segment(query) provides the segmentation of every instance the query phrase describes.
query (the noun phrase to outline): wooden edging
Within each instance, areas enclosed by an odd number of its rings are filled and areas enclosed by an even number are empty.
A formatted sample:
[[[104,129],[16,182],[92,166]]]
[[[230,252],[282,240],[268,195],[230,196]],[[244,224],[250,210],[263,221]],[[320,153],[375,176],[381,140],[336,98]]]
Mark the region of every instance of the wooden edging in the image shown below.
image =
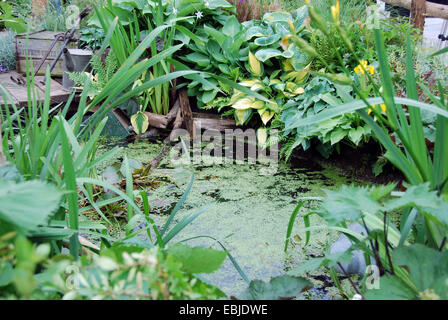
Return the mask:
[[[426,16],[431,17],[439,18],[448,19],[448,5],[433,3],[426,1]],[[412,0],[383,0],[385,3],[404,8],[411,10],[412,8]]]

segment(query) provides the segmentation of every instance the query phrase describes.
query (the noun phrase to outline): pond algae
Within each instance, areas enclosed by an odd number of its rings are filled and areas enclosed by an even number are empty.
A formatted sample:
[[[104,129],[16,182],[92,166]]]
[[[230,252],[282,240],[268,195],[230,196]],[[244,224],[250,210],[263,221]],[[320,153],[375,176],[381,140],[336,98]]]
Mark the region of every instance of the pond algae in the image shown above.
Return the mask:
[[[313,232],[310,243],[305,247],[302,239],[305,235],[297,231],[304,226],[302,216],[318,206],[318,198],[324,196],[324,189],[335,189],[341,185],[357,181],[337,170],[305,161],[303,166],[293,168],[288,164],[280,162],[277,172],[272,175],[260,175],[260,164],[209,164],[203,163],[187,166],[175,166],[166,157],[154,174],[170,175],[175,182],[162,183],[156,190],[147,190],[152,211],[157,224],[162,225],[176,202],[178,201],[194,173],[194,184],[185,202],[173,222],[172,226],[184,217],[205,207],[209,208],[173,239],[172,243],[200,236],[208,236],[220,240],[236,260],[250,280],[258,279],[267,281],[272,277],[281,275],[299,265],[305,260],[323,255],[327,245],[332,243],[337,237],[336,233],[325,230]],[[207,281],[217,286],[228,295],[237,297],[246,289],[247,285],[228,258],[220,269],[212,274],[200,275]],[[162,148],[162,144],[153,144],[145,142],[137,142],[122,148],[105,166],[121,160],[126,156],[146,164],[154,158]],[[302,208],[296,220],[289,249],[286,255],[283,251],[286,230],[290,216],[298,202],[309,197],[314,200],[308,200]],[[312,290],[301,298],[324,299],[331,298],[338,293],[334,287],[329,290]],[[209,238],[200,238],[186,241],[192,246],[208,246],[221,249],[217,243]],[[318,286],[331,279],[320,270],[311,280]],[[324,224],[323,220],[313,214],[311,218],[311,225]]]

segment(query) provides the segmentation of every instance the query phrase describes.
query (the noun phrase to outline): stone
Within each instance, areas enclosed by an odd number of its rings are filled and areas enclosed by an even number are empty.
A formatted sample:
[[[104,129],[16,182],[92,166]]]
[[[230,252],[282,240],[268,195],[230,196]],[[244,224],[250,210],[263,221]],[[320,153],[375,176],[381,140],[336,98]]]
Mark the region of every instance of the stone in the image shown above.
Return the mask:
[[[352,253],[352,257],[350,263],[340,262],[345,271],[349,274],[357,274],[362,277],[366,271],[366,262],[364,256],[364,252],[361,250],[354,250]],[[350,241],[346,235],[341,234],[337,240],[333,243],[330,249],[330,253],[336,253],[343,252],[349,249],[352,245]],[[353,223],[347,228],[350,230],[359,234],[363,234],[367,236],[367,231],[361,224],[357,223]],[[335,269],[337,271],[343,273],[340,267],[336,264]],[[371,258],[374,264],[376,264],[374,258]]]

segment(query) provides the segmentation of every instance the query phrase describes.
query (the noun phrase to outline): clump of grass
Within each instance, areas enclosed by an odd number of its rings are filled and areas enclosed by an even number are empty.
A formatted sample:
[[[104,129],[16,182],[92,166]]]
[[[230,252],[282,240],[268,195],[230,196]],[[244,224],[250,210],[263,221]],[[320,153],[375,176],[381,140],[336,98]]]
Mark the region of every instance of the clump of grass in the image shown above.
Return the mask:
[[[15,33],[12,31],[7,31],[0,34],[0,66],[9,70],[14,70],[15,68],[16,63],[15,54],[15,44],[14,46]]]

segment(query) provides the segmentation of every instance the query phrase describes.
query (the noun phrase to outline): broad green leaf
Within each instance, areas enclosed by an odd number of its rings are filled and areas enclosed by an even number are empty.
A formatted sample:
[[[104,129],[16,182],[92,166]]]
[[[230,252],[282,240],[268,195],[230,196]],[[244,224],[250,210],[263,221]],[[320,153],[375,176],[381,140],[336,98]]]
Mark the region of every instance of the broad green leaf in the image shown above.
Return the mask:
[[[52,213],[59,208],[62,192],[52,185],[41,181],[34,180],[19,183],[0,181],[0,219],[14,225],[18,228],[27,231],[36,230],[39,225],[46,225]]]
[[[260,280],[255,280],[250,283],[249,287],[240,297],[241,300],[276,300],[282,298],[292,298],[298,296],[302,291],[306,290],[312,286],[311,282],[304,278],[286,275],[283,276],[275,277],[271,279],[269,283],[264,282]]]
[[[219,269],[222,264],[227,256],[226,252],[207,248],[195,247],[191,247],[180,243],[176,243],[178,244],[168,247],[167,252],[173,256],[175,260],[181,262],[183,266],[183,271],[190,273],[211,273]]]
[[[440,299],[448,299],[448,253],[445,251],[440,252],[421,244],[415,244],[411,246],[400,247],[394,250],[393,255],[393,260],[395,264],[407,267],[411,278],[421,293],[427,290],[433,290],[436,295],[439,295]]]
[[[293,54],[292,52],[286,51],[283,52],[279,50],[270,48],[268,49],[261,49],[256,52],[255,55],[259,61],[264,62],[274,57],[278,57],[279,56],[285,58],[290,58],[294,55]]]
[[[253,42],[256,44],[260,46],[268,46],[278,42],[280,40],[281,36],[277,34],[275,34],[268,37],[262,37],[258,38]]]
[[[356,127],[358,128],[353,128],[349,130],[348,135],[349,139],[356,145],[358,145],[364,133],[364,128],[360,126]]]
[[[234,38],[233,37],[236,35],[241,31],[241,25],[237,19],[234,15],[233,15],[229,17],[223,27],[222,31],[226,36]]]
[[[410,300],[415,298],[414,292],[401,280],[397,276],[387,275],[380,278],[380,289],[371,289],[364,295],[365,299],[370,300]]]
[[[250,109],[239,109],[235,110],[235,117],[237,121],[237,124],[242,125],[245,123],[252,113],[252,110]]]

